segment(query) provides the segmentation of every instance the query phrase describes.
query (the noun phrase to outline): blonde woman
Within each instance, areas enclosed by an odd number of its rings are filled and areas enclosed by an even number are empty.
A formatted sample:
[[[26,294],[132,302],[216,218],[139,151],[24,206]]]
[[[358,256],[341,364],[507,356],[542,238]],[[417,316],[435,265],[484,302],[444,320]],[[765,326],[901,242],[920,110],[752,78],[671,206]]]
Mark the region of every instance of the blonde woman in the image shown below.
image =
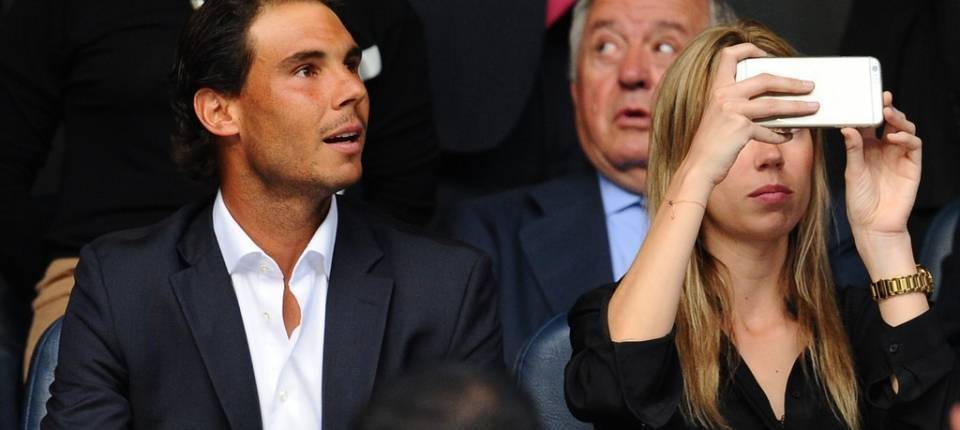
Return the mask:
[[[574,352],[566,371],[566,399],[575,416],[603,428],[731,428],[735,429],[942,428],[953,391],[954,356],[928,306],[929,280],[915,264],[906,224],[920,180],[921,143],[910,120],[892,106],[892,94],[884,93],[884,127],[878,138],[872,130],[842,129],[847,148],[846,191],[848,215],[858,250],[880,294],[875,303],[867,286],[850,287],[838,295],[831,280],[824,241],[828,203],[820,134],[814,130],[772,130],[753,124],[753,119],[779,115],[800,115],[815,112],[819,105],[755,98],[767,92],[801,94],[811,91],[813,83],[766,75],[735,83],[736,62],[748,57],[797,55],[785,41],[758,24],[742,23],[710,29],[690,44],[665,76],[654,111],[649,194],[652,223],[646,240],[619,286],[599,288],[582,297],[569,315]],[[884,279],[910,286],[904,292],[893,288]]]

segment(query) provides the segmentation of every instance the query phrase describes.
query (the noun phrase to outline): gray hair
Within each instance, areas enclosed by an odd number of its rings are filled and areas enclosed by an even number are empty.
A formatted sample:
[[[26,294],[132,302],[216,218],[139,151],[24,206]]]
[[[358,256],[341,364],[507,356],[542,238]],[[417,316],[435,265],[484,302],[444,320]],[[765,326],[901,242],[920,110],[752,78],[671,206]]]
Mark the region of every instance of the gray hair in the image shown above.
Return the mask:
[[[577,77],[577,66],[579,54],[579,49],[586,23],[588,14],[594,0],[578,0],[572,12],[572,20],[569,35],[569,49],[570,57],[568,74],[570,81],[575,81]],[[708,0],[710,8],[710,21],[709,26],[730,24],[736,21],[737,17],[733,8],[724,0]]]

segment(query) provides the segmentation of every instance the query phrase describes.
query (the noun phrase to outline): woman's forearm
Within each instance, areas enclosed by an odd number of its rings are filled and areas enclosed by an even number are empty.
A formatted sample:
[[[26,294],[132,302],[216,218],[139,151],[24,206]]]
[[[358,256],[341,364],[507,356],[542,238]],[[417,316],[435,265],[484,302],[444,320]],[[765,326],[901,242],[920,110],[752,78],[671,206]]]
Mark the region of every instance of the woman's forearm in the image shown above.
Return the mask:
[[[891,279],[916,273],[916,266],[909,234],[905,232],[896,234],[877,234],[854,232],[857,248],[873,282],[883,279]],[[911,320],[927,311],[929,307],[926,295],[918,292],[899,295],[884,299],[879,302],[880,315],[889,326],[897,326]]]
[[[677,172],[658,211],[653,220],[644,242],[629,269],[609,302],[607,318],[611,340],[616,342],[649,340],[667,335],[672,329],[676,316],[686,270],[704,215],[706,202],[714,186],[709,180],[691,175],[689,170],[682,165]]]

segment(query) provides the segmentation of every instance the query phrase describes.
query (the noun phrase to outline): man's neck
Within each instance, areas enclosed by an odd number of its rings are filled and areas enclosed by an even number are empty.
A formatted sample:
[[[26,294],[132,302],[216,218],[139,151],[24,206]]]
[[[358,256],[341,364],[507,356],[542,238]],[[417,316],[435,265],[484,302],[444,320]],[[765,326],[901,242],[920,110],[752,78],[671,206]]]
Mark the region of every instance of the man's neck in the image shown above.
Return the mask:
[[[266,188],[252,186],[244,187],[224,181],[221,188],[224,203],[237,223],[256,244],[280,266],[286,280],[290,280],[296,262],[327,215],[333,196],[328,193],[271,193]]]

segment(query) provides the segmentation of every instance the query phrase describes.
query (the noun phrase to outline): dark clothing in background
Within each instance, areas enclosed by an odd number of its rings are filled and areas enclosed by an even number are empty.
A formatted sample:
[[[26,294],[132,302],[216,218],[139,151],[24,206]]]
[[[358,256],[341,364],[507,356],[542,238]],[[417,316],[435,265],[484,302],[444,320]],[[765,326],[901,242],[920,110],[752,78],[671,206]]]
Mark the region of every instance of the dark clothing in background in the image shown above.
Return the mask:
[[[956,172],[956,164],[960,157],[960,2],[953,0],[920,0],[907,2],[894,0],[854,0],[841,51],[841,55],[873,55],[881,61],[884,87],[894,93],[894,105],[917,125],[917,134],[924,142],[923,175],[909,226],[916,247],[922,242],[924,232],[938,209],[960,194],[960,181]],[[845,155],[842,140],[837,139],[837,144],[827,145],[827,159],[831,177],[835,182],[842,181]]]
[[[567,38],[570,24],[570,11],[548,29],[545,25],[546,0],[517,1],[513,0],[446,0],[442,1],[410,0],[411,4],[421,17],[426,31],[435,122],[442,151],[437,205],[443,209],[462,199],[540,182],[563,175],[587,170],[588,166],[578,144],[567,75],[569,59]]]
[[[16,232],[20,224],[9,221],[25,208],[35,175],[47,158],[56,127],[63,122],[66,147],[56,214],[47,236],[50,256],[76,255],[81,245],[107,232],[156,222],[187,201],[213,191],[189,182],[179,173],[170,158],[170,135],[173,124],[169,106],[169,74],[180,29],[192,10],[189,2],[164,0],[76,2],[69,0],[18,1],[0,28],[0,140],[0,188],[8,200],[0,212],[2,227]],[[4,239],[4,254],[16,255],[17,244]],[[40,238],[17,237],[21,240],[36,240]]]
[[[381,57],[382,69],[379,75],[364,81],[370,98],[370,114],[366,141],[362,155],[363,173],[360,183],[347,190],[347,196],[360,198],[381,211],[411,224],[424,225],[433,213],[437,183],[437,160],[439,152],[430,99],[428,61],[422,24],[407,0],[349,0],[330,3],[362,50],[376,45]]]
[[[897,327],[890,327],[881,318],[878,307],[870,298],[867,288],[849,286],[838,296],[838,307],[852,345],[860,388],[862,420],[864,429],[946,429],[948,411],[959,394],[955,354],[947,344],[943,331],[933,312],[927,312]],[[680,410],[682,399],[682,377],[673,333],[661,338],[636,342],[611,342],[607,327],[607,306],[616,286],[607,286],[590,292],[579,300],[569,316],[573,354],[565,373],[566,400],[573,414],[582,420],[594,422],[599,429],[651,427],[670,429],[700,428],[685,422]],[[733,369],[722,363],[719,393],[720,411],[731,427],[739,430],[762,429],[838,429],[847,428],[832,413],[825,393],[812,378],[810,357],[804,354],[794,363],[786,387],[784,423],[779,422],[762,390],[741,358],[735,355]],[[898,375],[901,390],[895,395],[890,387],[890,376],[893,372]],[[727,354],[738,354],[732,346]],[[723,363],[727,361],[725,356],[717,358]]]
[[[209,202],[186,207],[160,223],[144,228],[116,233],[93,242],[81,251],[75,286],[63,324],[59,361],[43,428],[213,428],[258,429],[262,425],[254,371],[239,305],[213,229],[212,206]],[[346,429],[351,418],[367,402],[375,386],[413,368],[444,362],[463,362],[493,369],[501,367],[502,351],[496,293],[487,256],[453,242],[430,239],[366,214],[364,210],[338,199],[339,219],[327,294],[323,350],[322,417],[324,429]]]
[[[960,250],[960,223],[954,231],[953,248],[950,254],[943,259],[937,301],[937,309],[942,319],[952,345],[960,346],[960,286]]]

